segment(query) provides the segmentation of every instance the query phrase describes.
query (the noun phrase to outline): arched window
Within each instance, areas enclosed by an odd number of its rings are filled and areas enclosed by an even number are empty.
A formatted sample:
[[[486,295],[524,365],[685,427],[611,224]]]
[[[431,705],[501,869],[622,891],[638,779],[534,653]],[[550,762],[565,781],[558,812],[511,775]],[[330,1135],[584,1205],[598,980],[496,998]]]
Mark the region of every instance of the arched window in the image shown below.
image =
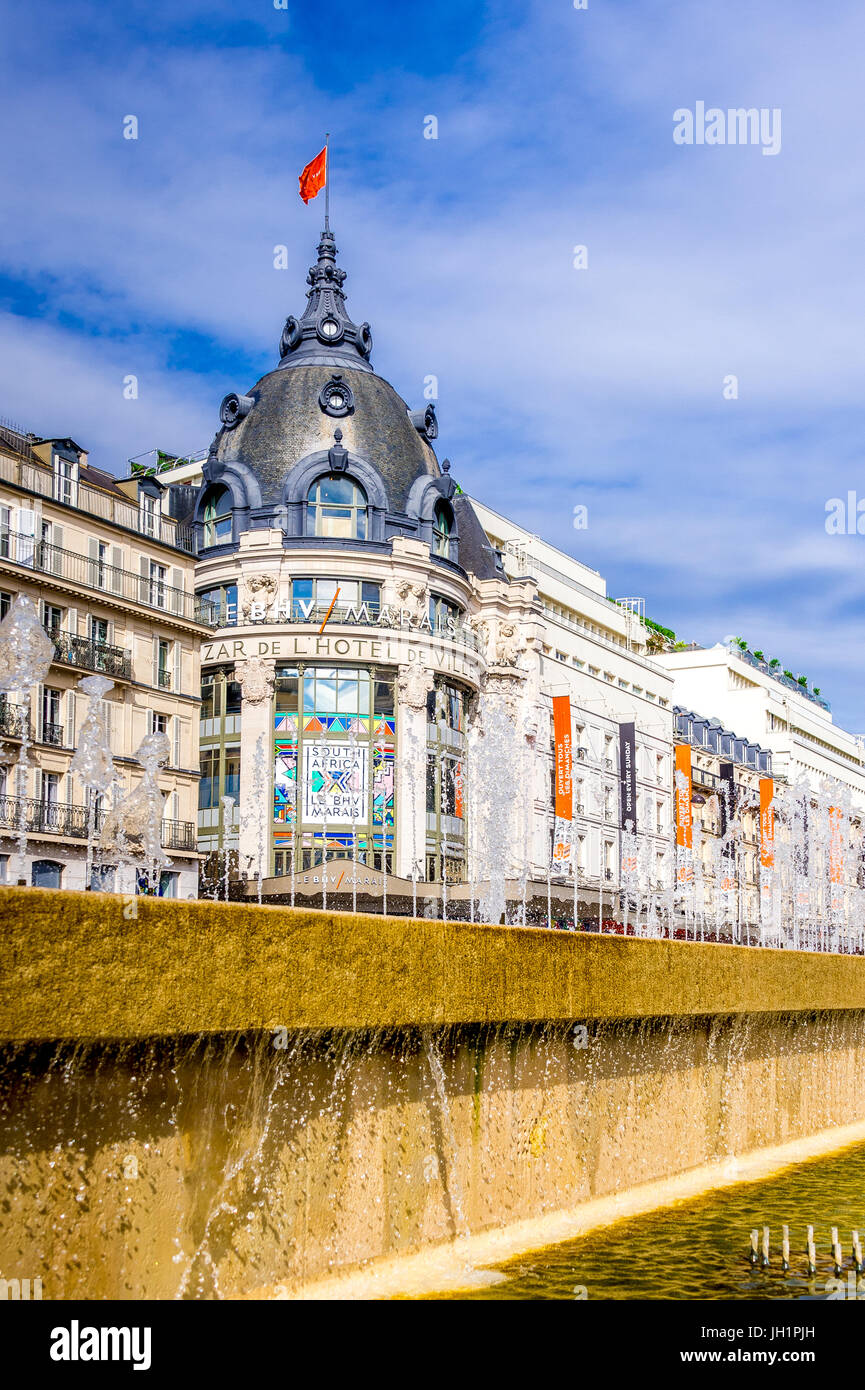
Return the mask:
[[[221,487],[212,491],[205,502],[203,515],[204,525],[204,547],[213,546],[232,541],[232,498],[229,488]]]
[[[340,474],[319,478],[311,487],[308,494],[307,521],[307,534],[329,538],[354,538],[363,540],[367,539],[367,499],[362,489],[347,476]]]
[[[435,505],[433,524],[433,554],[441,557],[448,558],[450,554],[451,538],[451,511],[445,503],[440,502]]]
[[[33,863],[32,870],[32,887],[61,888],[63,865],[55,861],[45,860],[38,860]]]

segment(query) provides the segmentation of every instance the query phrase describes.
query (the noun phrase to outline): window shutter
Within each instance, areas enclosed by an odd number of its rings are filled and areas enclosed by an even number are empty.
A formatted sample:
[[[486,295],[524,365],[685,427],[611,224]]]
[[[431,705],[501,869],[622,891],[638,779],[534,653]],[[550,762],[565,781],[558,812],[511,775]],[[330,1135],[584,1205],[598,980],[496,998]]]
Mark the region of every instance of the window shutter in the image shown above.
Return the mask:
[[[184,610],[183,578],[183,571],[178,568],[172,568],[170,572],[171,576],[172,595],[171,596],[171,609],[174,613],[183,614]]]
[[[74,801],[74,795],[73,776],[71,772],[67,772],[65,776],[65,798],[67,805],[71,806]]]
[[[64,744],[67,747],[76,747],[76,731],[75,727],[76,707],[76,699],[74,691],[67,691],[67,706],[66,719],[67,727],[65,731]]]
[[[147,735],[154,733],[154,711],[150,707],[147,711]]]
[[[174,644],[173,659],[173,689],[176,694],[179,694],[181,689],[181,671],[182,649],[181,644],[179,640],[175,640]]]
[[[173,727],[173,766],[177,767],[181,767],[181,720],[176,716],[172,719]],[[172,818],[177,819],[176,815]]]
[[[158,676],[159,668],[158,664],[159,652],[159,639],[155,634],[152,638],[152,686],[158,687]]]
[[[73,636],[78,636],[78,611],[74,608],[69,608],[66,615],[65,630]]]
[[[37,742],[41,742],[43,735],[44,692],[44,688],[40,683],[36,690],[36,730]]]
[[[53,574],[62,575],[64,557],[62,553],[64,542],[64,528],[56,523],[53,523],[51,531],[51,541],[53,548],[51,552],[51,563],[50,567]]]
[[[88,537],[88,544],[89,574],[89,583],[91,587],[98,587],[98,571],[97,567],[98,557],[98,543],[95,537]]]
[[[120,547],[113,546],[112,549],[112,563],[111,586],[112,591],[116,593],[122,593],[123,577],[123,553]]]
[[[141,555],[140,561],[139,602],[147,604],[149,601],[149,560],[147,556]]]
[[[36,514],[34,510],[22,507],[18,507],[17,512],[17,529],[19,533],[18,548],[18,562],[25,565],[33,565],[34,555],[36,524]]]

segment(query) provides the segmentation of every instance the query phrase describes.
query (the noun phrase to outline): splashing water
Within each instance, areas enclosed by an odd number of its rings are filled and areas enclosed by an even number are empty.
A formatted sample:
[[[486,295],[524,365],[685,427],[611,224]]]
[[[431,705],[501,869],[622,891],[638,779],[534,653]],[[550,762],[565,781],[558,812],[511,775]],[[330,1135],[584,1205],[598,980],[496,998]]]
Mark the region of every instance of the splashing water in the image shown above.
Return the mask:
[[[87,795],[88,811],[88,834],[85,879],[85,888],[91,888],[97,825],[98,798],[106,793],[117,780],[110,744],[106,714],[105,697],[113,688],[113,682],[105,676],[96,674],[80,679],[77,688],[88,697],[88,708],[78,739],[78,743],[70,765],[70,771],[78,775]]]
[[[29,713],[31,693],[45,680],[54,658],[54,645],[41,623],[36,605],[25,595],[19,593],[0,625],[0,692],[18,695],[26,710],[21,729],[21,746],[16,768],[16,789],[20,802],[19,828],[16,853],[9,863],[9,879],[14,883],[23,879],[27,844],[27,777],[29,769],[30,730]]]
[[[161,767],[167,763],[170,755],[170,743],[165,733],[153,732],[145,737],[135,755],[145,774],[138,786],[121,798],[107,814],[100,838],[100,847],[104,854],[115,856],[123,863],[144,874],[152,892],[157,892],[160,872],[172,863],[162,847],[162,823],[165,798],[158,785],[157,776]]]
[[[233,824],[233,813],[236,802],[234,797],[225,794],[221,799],[223,811],[223,843]],[[223,850],[224,892],[224,901],[229,902],[230,871],[230,852],[226,846]]]

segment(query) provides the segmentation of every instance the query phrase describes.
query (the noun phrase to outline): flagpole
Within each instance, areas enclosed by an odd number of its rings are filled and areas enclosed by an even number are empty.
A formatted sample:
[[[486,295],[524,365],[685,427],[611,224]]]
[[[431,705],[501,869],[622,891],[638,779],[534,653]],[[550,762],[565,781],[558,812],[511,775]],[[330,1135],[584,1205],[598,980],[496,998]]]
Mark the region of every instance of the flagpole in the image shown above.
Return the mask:
[[[326,133],[325,149],[326,153],[325,164],[325,192],[326,196],[325,203],[325,231],[329,232],[329,201],[330,179],[329,154],[329,133]]]

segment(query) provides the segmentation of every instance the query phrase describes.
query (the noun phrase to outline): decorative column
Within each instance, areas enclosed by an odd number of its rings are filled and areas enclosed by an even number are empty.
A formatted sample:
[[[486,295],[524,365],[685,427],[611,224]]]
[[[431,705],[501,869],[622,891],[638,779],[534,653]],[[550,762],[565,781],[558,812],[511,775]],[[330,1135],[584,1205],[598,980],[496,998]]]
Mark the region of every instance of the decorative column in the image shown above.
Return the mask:
[[[239,811],[239,870],[252,881],[261,872],[263,878],[270,874],[273,809],[272,777],[274,756],[273,695],[275,660],[254,656],[236,664],[235,673],[242,692],[241,723],[241,761]]]
[[[433,687],[433,672],[416,662],[399,665],[396,685],[398,710],[395,780],[396,813],[395,820],[396,842],[395,874],[409,880],[413,874],[413,862],[417,861],[417,878],[425,878],[426,812],[426,750],[427,694]]]

